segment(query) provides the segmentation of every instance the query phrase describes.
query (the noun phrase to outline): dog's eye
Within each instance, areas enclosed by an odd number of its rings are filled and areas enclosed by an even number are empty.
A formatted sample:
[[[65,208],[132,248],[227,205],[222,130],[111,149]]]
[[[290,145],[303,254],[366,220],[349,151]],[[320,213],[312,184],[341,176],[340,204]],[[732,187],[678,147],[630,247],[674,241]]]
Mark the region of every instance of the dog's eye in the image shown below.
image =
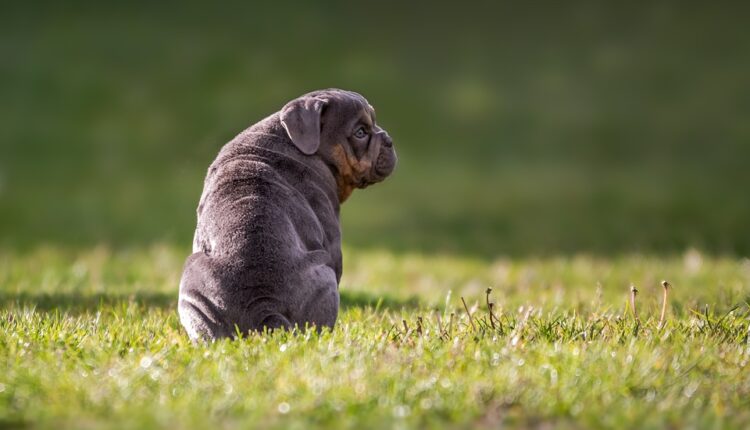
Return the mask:
[[[354,136],[355,137],[360,139],[365,137],[367,136],[367,132],[364,127],[360,127],[355,131]]]

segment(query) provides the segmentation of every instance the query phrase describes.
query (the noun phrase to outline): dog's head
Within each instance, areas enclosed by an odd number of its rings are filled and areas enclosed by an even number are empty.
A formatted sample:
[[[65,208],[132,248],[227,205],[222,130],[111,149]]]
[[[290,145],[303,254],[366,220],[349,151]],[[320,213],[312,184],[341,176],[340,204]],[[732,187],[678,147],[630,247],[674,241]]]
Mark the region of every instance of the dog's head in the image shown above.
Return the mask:
[[[398,160],[389,134],[375,123],[375,111],[365,98],[356,93],[338,89],[329,89],[309,93],[287,103],[280,112],[281,123],[294,144],[300,151],[307,155],[318,155],[330,166],[337,181],[339,198],[342,202],[350,195],[354,188],[362,188],[381,181],[391,174]]]

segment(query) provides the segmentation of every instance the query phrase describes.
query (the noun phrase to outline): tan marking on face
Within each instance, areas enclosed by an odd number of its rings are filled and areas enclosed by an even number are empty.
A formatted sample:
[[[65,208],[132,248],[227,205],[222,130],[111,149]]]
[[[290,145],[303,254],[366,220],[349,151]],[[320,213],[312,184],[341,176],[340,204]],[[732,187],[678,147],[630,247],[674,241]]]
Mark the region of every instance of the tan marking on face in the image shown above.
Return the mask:
[[[372,168],[372,162],[371,157],[367,154],[358,160],[353,154],[350,148],[348,150],[341,145],[336,145],[333,149],[333,158],[338,169],[338,174],[336,178],[338,190],[339,201],[343,203],[360,184],[365,175]]]

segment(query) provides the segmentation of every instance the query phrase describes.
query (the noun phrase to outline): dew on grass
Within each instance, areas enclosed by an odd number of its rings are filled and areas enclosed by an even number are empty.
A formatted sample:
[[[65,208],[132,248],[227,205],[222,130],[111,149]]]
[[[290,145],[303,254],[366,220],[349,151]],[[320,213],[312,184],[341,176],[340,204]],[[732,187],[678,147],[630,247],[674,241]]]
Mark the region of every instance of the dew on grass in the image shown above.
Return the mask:
[[[393,408],[393,413],[394,417],[400,418],[404,418],[406,417],[410,414],[410,410],[409,406],[405,405],[398,405]]]
[[[420,405],[421,409],[426,410],[431,409],[432,407],[432,400],[428,398],[422,398],[424,399],[420,400]]]
[[[148,368],[152,365],[153,361],[152,357],[146,356],[140,360],[140,367],[144,368],[144,369]]]
[[[683,393],[685,397],[689,398],[693,396],[697,390],[699,386],[698,382],[693,382],[684,388]]]

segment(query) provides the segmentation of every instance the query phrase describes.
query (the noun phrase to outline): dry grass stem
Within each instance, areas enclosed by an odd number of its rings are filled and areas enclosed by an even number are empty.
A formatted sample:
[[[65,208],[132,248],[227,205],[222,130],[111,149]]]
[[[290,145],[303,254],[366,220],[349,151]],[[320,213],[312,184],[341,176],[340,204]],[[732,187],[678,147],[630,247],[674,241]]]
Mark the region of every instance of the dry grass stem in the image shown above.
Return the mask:
[[[636,321],[639,321],[636,304],[636,298],[638,291],[635,286],[631,283],[630,290],[631,294],[630,297],[630,301],[633,314]]]
[[[668,292],[671,286],[666,280],[662,280],[661,284],[663,288],[663,300],[661,313],[660,318],[658,325],[659,329],[663,326],[665,319],[666,312],[668,300]]]
[[[472,315],[463,297],[461,297],[462,302],[466,311],[471,325],[473,330],[476,331],[476,327],[474,323]]]

